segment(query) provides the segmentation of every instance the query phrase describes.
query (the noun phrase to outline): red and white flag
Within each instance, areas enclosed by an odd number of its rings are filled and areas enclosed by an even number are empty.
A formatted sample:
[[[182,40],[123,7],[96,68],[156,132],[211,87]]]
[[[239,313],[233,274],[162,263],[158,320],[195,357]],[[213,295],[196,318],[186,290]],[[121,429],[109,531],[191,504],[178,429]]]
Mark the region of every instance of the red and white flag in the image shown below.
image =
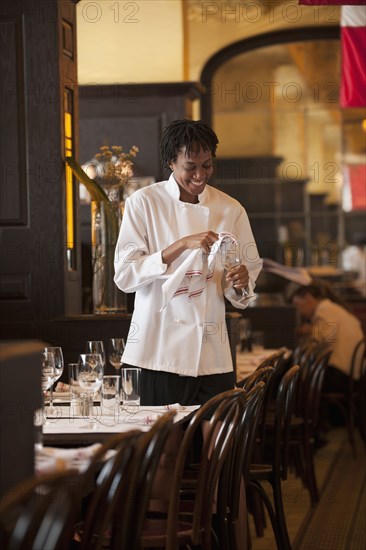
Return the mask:
[[[341,12],[341,75],[340,98],[340,104],[343,108],[366,107],[366,6],[343,6]]]

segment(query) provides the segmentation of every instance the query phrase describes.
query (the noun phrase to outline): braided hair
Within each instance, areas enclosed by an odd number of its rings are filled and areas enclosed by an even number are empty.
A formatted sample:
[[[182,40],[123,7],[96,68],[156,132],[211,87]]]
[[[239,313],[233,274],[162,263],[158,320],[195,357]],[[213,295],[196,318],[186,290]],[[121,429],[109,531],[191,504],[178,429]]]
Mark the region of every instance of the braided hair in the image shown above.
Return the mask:
[[[218,143],[218,138],[214,131],[202,120],[196,121],[185,119],[180,120],[176,120],[171,123],[164,130],[160,142],[160,154],[163,168],[167,168],[171,163],[176,161],[179,153],[184,146],[186,149],[186,155],[192,152],[206,151],[210,151],[213,157],[215,157]]]

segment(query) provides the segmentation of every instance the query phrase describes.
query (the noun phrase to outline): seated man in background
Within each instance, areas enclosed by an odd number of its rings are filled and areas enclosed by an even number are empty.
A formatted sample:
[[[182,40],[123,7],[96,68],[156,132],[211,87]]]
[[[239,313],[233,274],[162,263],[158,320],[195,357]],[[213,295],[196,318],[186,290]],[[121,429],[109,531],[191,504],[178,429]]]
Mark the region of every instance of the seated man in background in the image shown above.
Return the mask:
[[[352,356],[357,344],[364,337],[360,321],[344,307],[329,297],[329,293],[324,292],[323,287],[317,284],[299,287],[292,295],[291,299],[305,324],[300,327],[299,331],[300,335],[324,344],[332,351],[326,373],[323,392],[346,392],[348,385],[348,379],[351,369]],[[358,379],[360,375],[360,366],[354,371],[354,379]],[[331,412],[330,421],[336,420]]]

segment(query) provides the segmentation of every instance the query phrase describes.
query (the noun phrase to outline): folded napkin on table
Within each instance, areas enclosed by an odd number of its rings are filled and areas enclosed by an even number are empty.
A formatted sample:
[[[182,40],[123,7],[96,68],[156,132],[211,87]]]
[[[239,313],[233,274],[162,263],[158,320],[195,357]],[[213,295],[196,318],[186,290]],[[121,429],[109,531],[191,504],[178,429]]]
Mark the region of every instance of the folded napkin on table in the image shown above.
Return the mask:
[[[69,392],[70,390],[70,385],[63,382],[58,382],[56,385],[55,390],[53,391],[62,393],[65,392]],[[78,385],[77,387],[79,387]]]
[[[142,417],[142,422],[145,424],[152,424],[156,421],[169,410],[174,410],[178,412],[186,408],[178,403],[173,403],[175,404],[171,404],[163,405],[160,407],[161,411],[152,413]],[[143,413],[145,412],[144,407],[141,407],[141,412]],[[146,407],[146,411],[148,411],[150,407]]]
[[[70,469],[77,470],[81,472],[86,469],[96,452],[100,449],[101,445],[99,442],[90,446],[86,447],[68,449],[48,447],[35,448],[35,473],[38,475]],[[111,450],[106,453],[105,459],[107,459],[114,454],[115,450]]]

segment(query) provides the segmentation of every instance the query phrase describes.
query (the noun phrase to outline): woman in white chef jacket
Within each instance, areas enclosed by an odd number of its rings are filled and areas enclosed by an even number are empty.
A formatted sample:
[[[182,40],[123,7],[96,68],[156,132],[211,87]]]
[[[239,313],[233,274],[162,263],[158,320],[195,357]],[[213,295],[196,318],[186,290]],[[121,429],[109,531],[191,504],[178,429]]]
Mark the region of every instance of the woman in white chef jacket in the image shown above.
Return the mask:
[[[124,364],[141,367],[141,405],[161,405],[178,402],[183,405],[201,404],[213,396],[234,386],[233,368],[225,320],[224,296],[236,307],[244,309],[249,301],[242,301],[242,288],[251,294],[262,265],[245,210],[236,200],[207,184],[213,172],[213,162],[219,140],[212,129],[203,121],[179,120],[173,122],[164,130],[160,144],[162,163],[172,171],[169,179],[139,190],[127,198],[115,256],[115,284],[125,292],[135,292],[135,307],[125,350],[122,360]],[[224,270],[221,254],[216,254],[213,262],[207,268],[207,256],[216,247],[221,232],[230,232],[240,244],[242,264],[229,271]],[[183,279],[175,279],[183,262],[189,267]],[[167,283],[172,288],[166,293]]]

